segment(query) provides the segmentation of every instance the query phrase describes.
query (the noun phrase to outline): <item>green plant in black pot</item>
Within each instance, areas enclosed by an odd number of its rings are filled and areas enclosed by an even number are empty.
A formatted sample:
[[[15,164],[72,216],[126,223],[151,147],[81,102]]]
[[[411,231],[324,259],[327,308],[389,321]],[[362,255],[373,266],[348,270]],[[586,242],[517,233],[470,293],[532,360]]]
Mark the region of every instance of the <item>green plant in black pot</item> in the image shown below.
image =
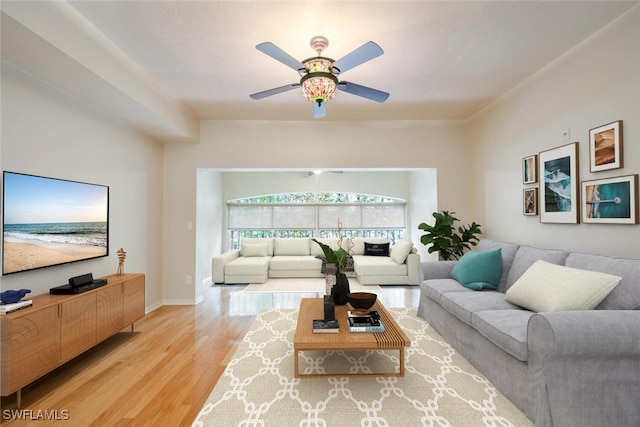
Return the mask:
[[[345,305],[347,302],[347,296],[350,292],[350,288],[348,280],[345,274],[349,255],[348,251],[342,248],[341,245],[342,238],[339,239],[339,248],[335,250],[325,244],[320,242],[314,238],[310,239],[318,244],[321,248],[326,258],[327,268],[329,264],[334,266],[333,272],[328,267],[326,270],[326,274],[334,274],[335,271],[336,282],[330,291],[336,305]]]
[[[476,245],[479,239],[476,235],[481,234],[480,224],[473,222],[469,225],[465,226],[459,226],[456,230],[454,223],[460,220],[454,216],[455,212],[442,211],[442,213],[435,212],[431,215],[435,218],[435,225],[430,225],[422,222],[417,228],[426,232],[420,239],[422,244],[427,245],[431,245],[428,249],[429,254],[438,251],[441,260],[455,260],[460,258],[465,251]]]

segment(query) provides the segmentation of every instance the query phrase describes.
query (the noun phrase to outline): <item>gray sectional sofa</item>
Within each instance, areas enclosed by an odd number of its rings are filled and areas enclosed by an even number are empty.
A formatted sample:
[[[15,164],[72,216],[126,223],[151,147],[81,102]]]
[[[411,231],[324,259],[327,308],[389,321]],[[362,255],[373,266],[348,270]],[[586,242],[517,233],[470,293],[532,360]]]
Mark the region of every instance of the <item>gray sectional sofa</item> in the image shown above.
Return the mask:
[[[246,238],[241,241],[241,248],[212,257],[212,282],[230,284],[238,283],[263,283],[269,278],[288,278],[323,277],[321,257],[325,256],[319,245],[308,238]],[[346,272],[347,276],[357,278],[361,285],[419,285],[420,257],[412,243],[407,241],[399,241],[389,248],[388,256],[373,256],[365,254],[365,244],[374,244],[389,245],[387,238],[345,238],[343,244],[346,250],[348,244],[353,261],[353,270]],[[338,239],[317,239],[333,249],[338,249]]]
[[[429,322],[453,347],[482,373],[538,426],[622,427],[640,426],[640,260],[618,258],[537,248],[483,239],[474,251],[486,252],[500,249],[502,267],[497,290],[471,290],[450,277],[456,261],[422,262],[423,279],[418,314]],[[536,312],[508,301],[507,292],[514,294],[531,278],[535,268],[542,265],[554,267],[561,266],[577,269],[588,274],[608,273],[621,279],[595,308]],[[560,297],[532,293],[520,304],[546,297],[554,305]],[[540,289],[548,287],[555,277],[540,282]],[[579,288],[572,290],[575,296],[581,292]],[[556,284],[560,291],[563,284]],[[560,267],[564,271],[574,271]]]

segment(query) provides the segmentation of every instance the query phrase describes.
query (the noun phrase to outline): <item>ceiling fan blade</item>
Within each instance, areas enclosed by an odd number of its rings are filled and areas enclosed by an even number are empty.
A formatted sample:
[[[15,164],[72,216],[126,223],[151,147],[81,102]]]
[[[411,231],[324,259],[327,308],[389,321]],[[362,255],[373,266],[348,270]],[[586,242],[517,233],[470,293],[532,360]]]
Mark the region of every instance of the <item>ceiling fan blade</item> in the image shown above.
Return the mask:
[[[333,67],[337,68],[342,73],[343,73],[351,69],[383,54],[384,52],[381,47],[372,41],[369,41],[337,61],[333,63]]]
[[[326,116],[326,102],[315,102],[313,103],[314,107],[313,114],[314,119],[317,118],[321,118]]]
[[[251,98],[257,100],[281,93],[300,87],[300,83],[294,83],[283,86],[256,93],[250,95]]]
[[[344,81],[346,82],[339,82],[338,89],[343,91],[381,103],[385,101],[389,97],[389,93],[381,91],[371,88],[363,86],[353,83]]]
[[[299,61],[294,58],[271,42],[264,42],[256,46],[256,49],[275,59],[280,62],[297,71],[301,69],[305,69],[304,65]]]

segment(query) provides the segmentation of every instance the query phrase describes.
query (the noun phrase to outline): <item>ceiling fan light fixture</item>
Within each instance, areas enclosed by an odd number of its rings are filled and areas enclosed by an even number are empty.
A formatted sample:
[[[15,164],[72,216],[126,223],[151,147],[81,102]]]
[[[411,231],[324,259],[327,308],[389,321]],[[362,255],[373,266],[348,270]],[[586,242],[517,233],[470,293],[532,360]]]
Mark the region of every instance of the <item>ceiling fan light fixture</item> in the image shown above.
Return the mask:
[[[301,80],[301,89],[304,96],[307,100],[314,102],[320,101],[325,102],[334,97],[337,91],[337,87],[338,81],[336,77],[331,74],[322,73],[318,72],[319,73],[310,73],[304,76]]]
[[[331,67],[334,61],[331,58],[316,57],[305,60],[303,63],[308,73],[302,77],[300,82],[303,95],[308,100],[314,102],[325,102],[334,97],[337,91],[338,80],[331,72]]]

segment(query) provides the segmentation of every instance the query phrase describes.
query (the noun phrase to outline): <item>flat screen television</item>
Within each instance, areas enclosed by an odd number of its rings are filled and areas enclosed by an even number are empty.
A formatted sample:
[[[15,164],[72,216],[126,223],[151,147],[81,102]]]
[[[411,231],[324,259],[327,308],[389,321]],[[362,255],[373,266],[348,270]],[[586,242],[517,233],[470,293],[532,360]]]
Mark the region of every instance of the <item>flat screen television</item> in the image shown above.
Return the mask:
[[[109,252],[109,186],[3,171],[3,243],[2,274],[6,275],[63,264],[108,256]]]

